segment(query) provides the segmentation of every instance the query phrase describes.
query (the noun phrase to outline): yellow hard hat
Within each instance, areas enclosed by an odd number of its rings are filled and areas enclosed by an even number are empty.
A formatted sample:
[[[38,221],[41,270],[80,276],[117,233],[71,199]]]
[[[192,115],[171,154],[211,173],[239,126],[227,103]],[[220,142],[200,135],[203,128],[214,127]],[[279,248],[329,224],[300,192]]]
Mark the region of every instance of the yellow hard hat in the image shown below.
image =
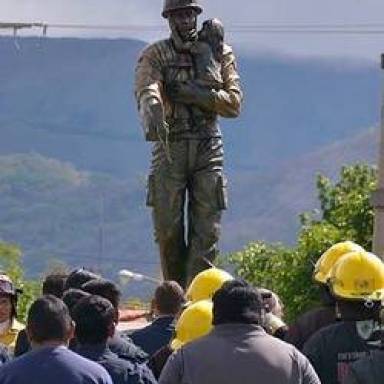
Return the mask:
[[[213,305],[211,300],[202,300],[188,306],[182,313],[177,322],[176,327],[176,336],[171,343],[172,350],[178,349],[187,343],[197,339],[209,333],[212,328],[212,311]]]
[[[234,278],[227,272],[221,269],[217,268],[211,268],[203,271],[196,275],[190,284],[187,291],[186,296],[187,300],[192,302],[196,302],[200,300],[211,299],[216,291],[227,281]]]
[[[375,255],[371,253],[363,251],[353,251],[342,256],[334,266],[331,271],[329,281],[332,293],[337,297],[346,299],[367,300],[372,300],[377,301],[382,300],[384,289],[384,263]]]
[[[349,252],[356,251],[365,251],[362,247],[355,243],[351,241],[343,241],[335,244],[322,254],[315,265],[313,276],[314,280],[321,283],[326,284],[330,272],[334,264],[345,254]]]

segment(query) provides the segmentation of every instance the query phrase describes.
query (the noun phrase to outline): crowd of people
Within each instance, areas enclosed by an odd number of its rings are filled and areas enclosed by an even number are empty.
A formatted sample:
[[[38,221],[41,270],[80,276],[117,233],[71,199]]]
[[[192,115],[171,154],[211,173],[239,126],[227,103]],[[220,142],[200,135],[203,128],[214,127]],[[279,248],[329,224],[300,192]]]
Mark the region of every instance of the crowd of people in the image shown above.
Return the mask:
[[[284,306],[277,294],[263,287],[254,287],[243,280],[234,278],[227,272],[217,268],[210,268],[200,273],[193,279],[186,292],[175,281],[164,281],[156,288],[151,305],[152,321],[141,329],[118,331],[120,300],[120,291],[115,283],[85,269],[74,270],[68,275],[55,274],[45,277],[41,296],[33,302],[29,310],[25,326],[17,320],[17,298],[21,293],[6,273],[0,274],[0,384],[89,383],[112,384],[224,384],[228,383],[313,384],[381,384],[384,376],[384,343],[382,322],[384,287],[384,264],[381,259],[352,242],[346,241],[334,245],[321,256],[315,266],[313,276],[321,291],[323,304],[301,315],[293,324],[287,325],[284,321]]]

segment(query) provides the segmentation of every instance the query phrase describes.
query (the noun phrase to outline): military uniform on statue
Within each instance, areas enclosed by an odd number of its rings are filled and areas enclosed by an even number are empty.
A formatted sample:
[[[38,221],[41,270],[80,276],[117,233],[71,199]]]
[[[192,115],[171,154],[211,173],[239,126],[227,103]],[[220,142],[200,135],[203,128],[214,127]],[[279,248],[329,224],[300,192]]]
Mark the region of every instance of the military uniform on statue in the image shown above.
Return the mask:
[[[237,117],[240,112],[242,96],[234,55],[231,48],[221,41],[224,31],[218,20],[210,21],[199,34],[197,28],[197,17],[203,10],[195,0],[166,0],[162,16],[168,20],[171,32],[170,38],[155,43],[147,47],[140,56],[136,70],[135,93],[147,141],[153,141],[151,170],[148,180],[147,206],[152,207],[155,236],[159,246],[162,270],[165,279],[177,281],[183,286],[215,259],[220,231],[221,212],[227,207],[226,180],[223,174],[223,145],[217,117]],[[201,70],[202,62],[206,63],[206,71]]]

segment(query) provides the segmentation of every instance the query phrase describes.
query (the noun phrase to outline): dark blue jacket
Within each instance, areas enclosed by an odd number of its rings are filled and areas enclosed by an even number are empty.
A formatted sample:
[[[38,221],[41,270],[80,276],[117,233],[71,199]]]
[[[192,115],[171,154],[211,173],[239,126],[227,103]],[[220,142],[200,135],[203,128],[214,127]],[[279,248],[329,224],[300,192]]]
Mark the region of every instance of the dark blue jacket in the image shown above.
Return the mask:
[[[135,345],[131,339],[127,336],[121,336],[117,332],[113,337],[108,339],[107,345],[111,352],[117,355],[121,358],[129,361],[135,363],[139,363],[146,362],[149,357],[141,348]],[[76,339],[72,339],[70,343],[70,349],[76,352],[77,344]]]
[[[144,363],[140,364],[131,362],[120,358],[107,347],[106,344],[84,345],[78,344],[75,349],[76,352],[82,356],[98,363],[106,369],[112,378],[113,384],[156,384],[157,382],[149,368]]]
[[[0,369],[0,383],[3,384],[101,384],[112,384],[111,377],[102,366],[79,355],[71,351],[64,346],[56,347],[44,347],[35,349],[12,361],[3,365]]]
[[[135,363],[141,363],[147,361],[149,357],[145,351],[144,351],[138,346],[134,343],[130,337],[116,333],[112,338],[108,339],[108,347],[112,352],[116,354],[121,358],[128,360]]]
[[[141,329],[134,332],[130,335],[134,343],[139,346],[147,353],[150,355],[152,355],[158,350],[169,343],[174,333],[175,328],[174,325],[174,316],[164,316],[156,319],[149,325]]]

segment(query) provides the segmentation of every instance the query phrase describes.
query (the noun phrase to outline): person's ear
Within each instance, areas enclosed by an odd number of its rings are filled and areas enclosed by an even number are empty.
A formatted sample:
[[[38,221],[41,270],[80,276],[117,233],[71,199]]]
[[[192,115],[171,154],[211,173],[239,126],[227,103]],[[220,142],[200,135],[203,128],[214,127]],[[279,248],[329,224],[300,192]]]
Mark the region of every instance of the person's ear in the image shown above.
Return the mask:
[[[67,337],[67,341],[69,341],[73,339],[74,337],[75,339],[75,331],[76,325],[74,321],[72,320],[71,320],[69,329],[68,330]]]
[[[115,309],[114,320],[117,325],[119,323],[120,313],[118,309]]]
[[[114,321],[113,322],[112,321],[108,327],[108,337],[111,338],[114,336],[116,328],[116,325]]]

